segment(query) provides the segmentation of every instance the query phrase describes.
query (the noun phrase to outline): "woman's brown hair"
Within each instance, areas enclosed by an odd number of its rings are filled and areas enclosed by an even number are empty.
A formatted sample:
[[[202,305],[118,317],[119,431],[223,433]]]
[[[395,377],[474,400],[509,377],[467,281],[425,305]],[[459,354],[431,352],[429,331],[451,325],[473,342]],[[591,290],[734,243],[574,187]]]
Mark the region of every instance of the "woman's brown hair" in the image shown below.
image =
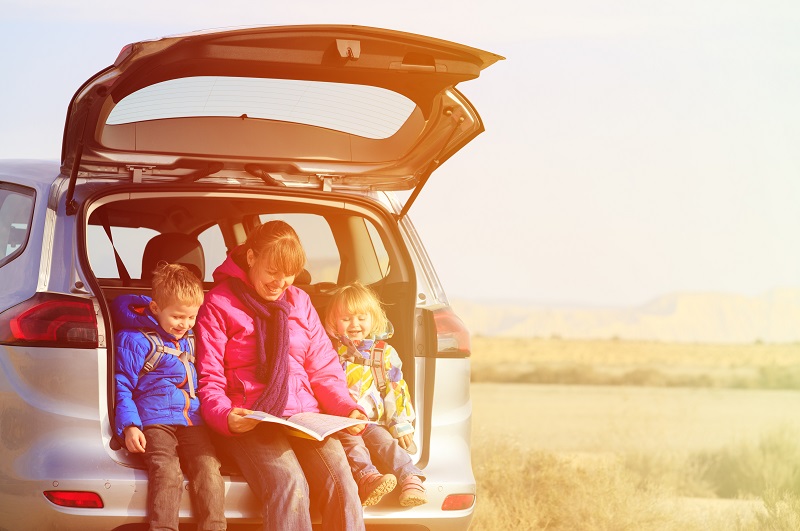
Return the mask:
[[[268,259],[273,267],[288,275],[298,275],[305,268],[306,256],[298,235],[288,223],[280,220],[273,220],[258,226],[250,232],[245,243],[245,249],[252,249],[257,259],[264,257]]]

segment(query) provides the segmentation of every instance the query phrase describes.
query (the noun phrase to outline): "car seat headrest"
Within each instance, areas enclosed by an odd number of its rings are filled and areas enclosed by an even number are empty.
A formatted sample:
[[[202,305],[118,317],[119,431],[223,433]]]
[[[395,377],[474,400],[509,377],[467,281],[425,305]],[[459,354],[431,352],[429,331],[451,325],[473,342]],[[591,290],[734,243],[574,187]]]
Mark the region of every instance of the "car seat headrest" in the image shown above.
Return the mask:
[[[309,272],[305,269],[304,269],[295,277],[294,284],[307,285],[311,283],[311,276]]]
[[[142,279],[148,282],[152,281],[153,272],[160,261],[165,261],[169,263],[177,263],[185,266],[203,281],[205,276],[205,260],[202,246],[196,238],[182,233],[162,233],[152,238],[145,246],[142,259]]]

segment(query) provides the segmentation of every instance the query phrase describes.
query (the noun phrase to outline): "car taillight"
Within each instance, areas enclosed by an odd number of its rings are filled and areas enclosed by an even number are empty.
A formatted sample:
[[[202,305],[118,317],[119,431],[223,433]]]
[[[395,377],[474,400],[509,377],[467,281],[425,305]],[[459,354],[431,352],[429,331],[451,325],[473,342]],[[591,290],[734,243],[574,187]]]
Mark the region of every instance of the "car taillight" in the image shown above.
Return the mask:
[[[104,508],[104,503],[98,493],[85,491],[44,491],[43,494],[48,500],[58,506],[76,508]]]
[[[0,313],[0,344],[40,346],[67,346],[75,348],[96,348],[98,344],[98,329],[95,311],[91,300],[67,295],[39,292],[29,299]]]
[[[475,494],[453,494],[447,496],[443,502],[442,507],[442,511],[464,510],[472,507],[475,500]]]
[[[471,353],[470,333],[461,319],[454,313],[450,307],[446,307],[435,311],[433,313],[437,336],[438,354],[450,357],[468,357]]]

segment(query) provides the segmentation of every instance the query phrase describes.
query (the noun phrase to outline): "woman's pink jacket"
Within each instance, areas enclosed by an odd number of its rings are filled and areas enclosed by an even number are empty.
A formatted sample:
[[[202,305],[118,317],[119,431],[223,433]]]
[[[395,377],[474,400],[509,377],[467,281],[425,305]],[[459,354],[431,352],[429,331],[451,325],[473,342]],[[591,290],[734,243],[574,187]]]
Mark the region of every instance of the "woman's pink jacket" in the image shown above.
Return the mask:
[[[234,294],[226,280],[236,276],[252,287],[247,275],[229,255],[225,262],[214,271],[214,279],[217,285],[208,292],[200,309],[194,329],[197,343],[196,365],[199,376],[198,392],[201,403],[201,414],[209,426],[225,435],[234,435],[228,428],[227,417],[233,407],[250,409],[263,392],[266,385],[255,378],[257,361],[254,319],[244,305]],[[287,417],[300,412],[320,412],[347,417],[355,409],[361,410],[351,396],[346,384],[344,372],[333,347],[307,294],[291,285],[282,296],[291,306],[289,317],[290,350],[289,355],[289,396],[283,416]]]

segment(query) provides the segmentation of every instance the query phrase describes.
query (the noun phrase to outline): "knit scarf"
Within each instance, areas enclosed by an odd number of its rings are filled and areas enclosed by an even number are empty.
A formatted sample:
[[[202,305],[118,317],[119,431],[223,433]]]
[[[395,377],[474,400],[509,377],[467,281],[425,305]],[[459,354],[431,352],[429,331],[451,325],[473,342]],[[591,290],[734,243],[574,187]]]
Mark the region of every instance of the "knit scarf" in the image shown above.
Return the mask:
[[[281,416],[285,409],[288,397],[288,369],[289,335],[288,317],[290,309],[290,304],[283,300],[267,301],[260,297],[255,290],[244,283],[241,279],[231,278],[231,288],[237,297],[251,312],[254,317],[258,359],[256,370],[256,379],[266,384],[264,391],[254,404],[253,409],[263,411],[276,416]]]

